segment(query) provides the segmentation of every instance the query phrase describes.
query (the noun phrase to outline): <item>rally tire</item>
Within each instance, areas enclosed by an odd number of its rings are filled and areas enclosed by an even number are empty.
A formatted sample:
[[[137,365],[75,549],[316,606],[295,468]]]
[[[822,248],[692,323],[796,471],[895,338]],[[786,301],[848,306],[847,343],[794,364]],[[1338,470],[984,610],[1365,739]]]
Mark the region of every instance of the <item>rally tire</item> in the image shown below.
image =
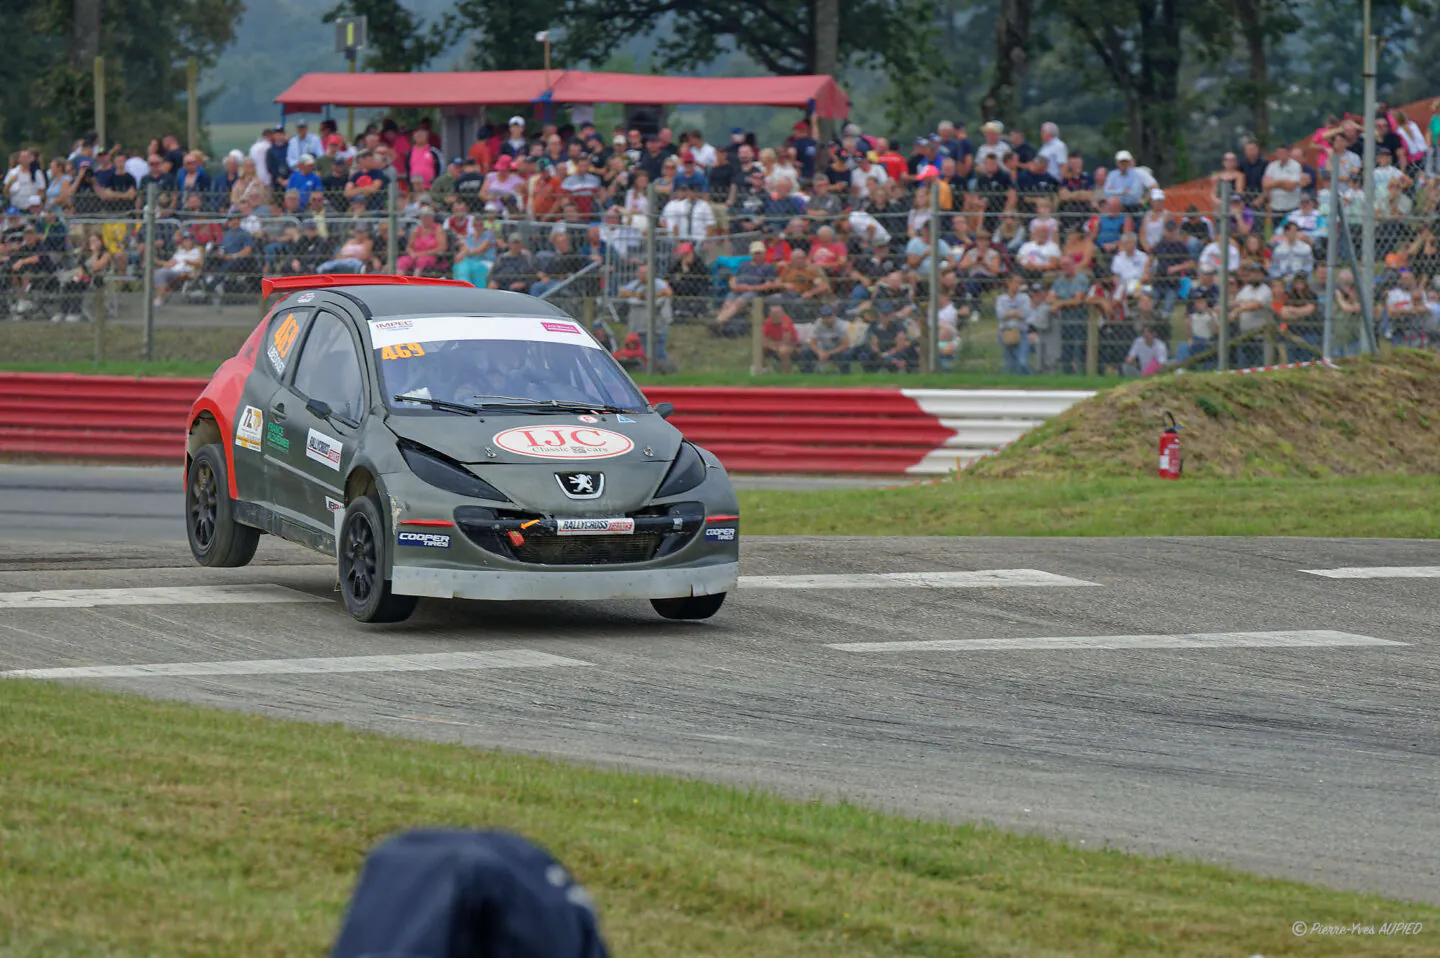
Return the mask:
[[[209,444],[199,449],[191,460],[186,477],[186,517],[187,537],[193,556],[200,565],[211,567],[238,567],[247,565],[255,554],[261,533],[258,529],[241,524],[235,520],[224,453],[220,444]]]
[[[655,599],[651,599],[652,606],[659,615],[667,619],[678,620],[694,620],[707,619],[719,612],[727,593],[717,593],[709,595]]]
[[[352,501],[345,511],[340,528],[338,551],[340,590],[347,610],[356,620],[367,623],[394,623],[407,619],[416,607],[418,597],[393,594],[391,580],[383,578],[389,555],[389,539],[377,500],[370,496],[361,496]]]

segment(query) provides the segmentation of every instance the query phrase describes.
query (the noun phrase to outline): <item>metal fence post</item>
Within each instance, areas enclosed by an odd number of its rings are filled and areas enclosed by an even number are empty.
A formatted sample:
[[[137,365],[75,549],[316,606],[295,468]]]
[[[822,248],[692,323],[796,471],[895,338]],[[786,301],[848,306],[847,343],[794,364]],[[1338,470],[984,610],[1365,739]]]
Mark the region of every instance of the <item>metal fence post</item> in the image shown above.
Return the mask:
[[[755,297],[750,304],[751,332],[751,376],[761,375],[765,370],[763,327],[765,316],[765,307],[760,297]]]
[[[155,313],[154,289],[155,233],[155,220],[158,192],[158,185],[152,181],[147,186],[143,211],[142,231],[143,249],[143,301],[144,305],[143,350],[144,358],[147,362],[153,360],[153,340]]]
[[[387,272],[393,274],[397,269],[399,232],[398,203],[398,185],[393,175],[387,179],[387,192],[386,205],[387,223],[386,268]]]
[[[1324,292],[1324,318],[1322,342],[1322,357],[1327,361],[1331,359],[1333,350],[1335,275],[1338,260],[1339,194],[1340,150],[1332,144],[1329,181],[1330,185],[1330,201],[1327,210],[1321,212],[1327,217],[1326,244],[1326,284]]]
[[[1359,285],[1367,327],[1366,333],[1361,336],[1361,352],[1375,353],[1374,320],[1376,314],[1374,292],[1375,266],[1375,213],[1374,204],[1375,128],[1377,107],[1375,70],[1376,58],[1376,39],[1370,33],[1369,14],[1370,6],[1368,2],[1364,4],[1366,22],[1363,39],[1363,98],[1365,118],[1363,145],[1362,180],[1363,199],[1362,206],[1361,276]]]
[[[1223,373],[1229,369],[1229,265],[1230,220],[1228,211],[1230,203],[1231,183],[1227,178],[1219,183],[1219,209],[1217,215],[1217,238],[1219,247],[1218,286],[1218,361],[1217,368]]]
[[[938,366],[939,287],[940,229],[939,196],[939,181],[937,177],[931,183],[929,189],[929,243],[928,294],[926,330],[925,372],[934,373]]]
[[[647,332],[645,358],[645,372],[652,375],[655,370],[655,361],[657,326],[656,303],[656,238],[658,217],[656,184],[652,181],[647,185],[646,244],[645,250],[646,262],[645,311]]]

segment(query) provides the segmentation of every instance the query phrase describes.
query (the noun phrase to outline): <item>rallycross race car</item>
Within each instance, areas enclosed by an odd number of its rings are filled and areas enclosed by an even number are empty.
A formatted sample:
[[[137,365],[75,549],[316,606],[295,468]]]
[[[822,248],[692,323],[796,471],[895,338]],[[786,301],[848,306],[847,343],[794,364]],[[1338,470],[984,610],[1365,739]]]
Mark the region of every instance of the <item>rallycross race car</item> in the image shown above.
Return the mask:
[[[265,532],[334,556],[345,607],[360,622],[393,622],[408,618],[419,597],[514,600],[646,598],[667,619],[704,619],[716,613],[738,579],[738,503],[727,473],[713,454],[689,442],[668,421],[669,403],[652,407],[618,364],[583,326],[544,301],[517,293],[481,290],[460,282],[373,275],[265,279],[265,296],[282,295],[234,357],[222,364],[190,411],[186,462],[186,526],[193,555],[202,566],[233,567],[248,564]]]

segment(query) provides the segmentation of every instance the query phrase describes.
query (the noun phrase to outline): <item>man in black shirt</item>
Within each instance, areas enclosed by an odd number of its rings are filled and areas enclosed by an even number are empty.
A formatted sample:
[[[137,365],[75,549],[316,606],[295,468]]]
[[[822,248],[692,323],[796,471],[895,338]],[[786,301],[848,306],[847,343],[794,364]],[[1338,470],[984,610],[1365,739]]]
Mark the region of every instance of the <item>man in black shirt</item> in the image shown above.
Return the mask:
[[[985,201],[986,213],[983,229],[992,234],[999,224],[999,215],[1015,198],[1015,185],[1008,173],[1000,168],[998,161],[993,153],[987,153],[982,161],[980,169],[970,180],[969,191],[982,197]]]
[[[1009,136],[1012,151],[1017,155],[1022,166],[1028,166],[1036,154],[1036,150],[1028,143],[1022,130],[1017,128],[1011,130]]]
[[[1161,240],[1149,250],[1152,259],[1151,274],[1153,287],[1159,304],[1159,317],[1163,329],[1167,332],[1171,315],[1179,299],[1179,290],[1182,278],[1194,275],[1196,263],[1176,221],[1166,219]]]
[[[134,178],[124,169],[123,165],[112,166],[109,177],[102,181],[101,174],[105,171],[97,166],[96,173],[96,191],[106,212],[122,214],[132,211],[135,207],[138,194],[138,186]],[[123,159],[123,154],[116,154],[116,158]],[[107,180],[109,185],[103,185]]]
[[[1056,197],[1060,184],[1048,171],[1048,163],[1045,157],[1035,154],[1025,169],[1021,170],[1016,185],[1017,191],[1025,197],[1028,202],[1038,197]]]
[[[472,156],[466,156],[462,165],[462,173],[455,179],[453,190],[456,197],[463,199],[471,212],[479,211],[481,207],[480,194],[484,184],[485,176],[480,170],[476,159]]]
[[[1258,199],[1263,193],[1263,181],[1268,162],[1261,153],[1259,145],[1253,141],[1247,141],[1244,145],[1242,157],[1239,166],[1245,177],[1245,193],[1252,199]]]
[[[175,186],[174,175],[165,170],[166,162],[159,153],[149,155],[147,163],[148,171],[138,185],[138,195],[136,201],[136,209],[143,208],[151,184],[155,184],[157,191],[157,196],[172,192]]]

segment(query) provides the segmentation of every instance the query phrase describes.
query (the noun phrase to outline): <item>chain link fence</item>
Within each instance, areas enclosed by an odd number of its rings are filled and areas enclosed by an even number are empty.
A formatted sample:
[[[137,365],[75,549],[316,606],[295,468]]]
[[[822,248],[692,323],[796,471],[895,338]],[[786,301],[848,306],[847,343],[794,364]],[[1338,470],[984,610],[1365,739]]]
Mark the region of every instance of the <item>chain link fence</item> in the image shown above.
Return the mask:
[[[1440,341],[1440,244],[1434,224],[1440,193],[1432,179],[1378,176],[1374,319],[1368,324],[1359,283],[1359,196],[1348,184],[1288,207],[1262,195],[1228,194],[1226,181],[1208,207],[1166,212],[1160,198],[1129,204],[1081,190],[968,190],[940,181],[866,183],[862,192],[820,181],[795,189],[763,182],[711,191],[692,190],[678,180],[520,193],[485,185],[407,196],[381,183],[317,191],[244,190],[226,195],[160,193],[5,218],[5,283],[0,289],[6,355],[15,361],[148,359],[217,362],[232,354],[256,321],[262,277],[318,273],[391,273],[443,277],[544,297],[588,324],[630,368],[649,371],[696,370],[742,378],[771,370],[842,373],[859,370],[1126,375],[1182,364],[1206,368],[1313,358],[1325,350],[1325,313],[1331,313],[1331,353],[1344,356],[1377,341],[1433,349]]]

